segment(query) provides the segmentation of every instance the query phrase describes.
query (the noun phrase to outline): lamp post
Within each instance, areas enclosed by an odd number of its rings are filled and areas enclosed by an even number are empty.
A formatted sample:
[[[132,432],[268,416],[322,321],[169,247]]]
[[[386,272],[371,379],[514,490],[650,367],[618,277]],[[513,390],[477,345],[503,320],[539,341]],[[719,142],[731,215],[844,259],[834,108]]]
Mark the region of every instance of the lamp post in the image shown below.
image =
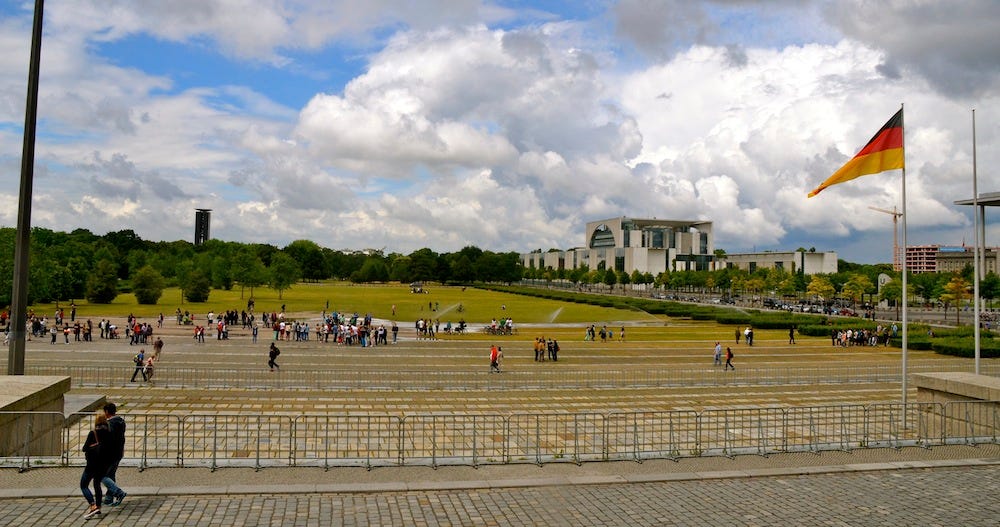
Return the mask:
[[[13,276],[10,342],[7,371],[9,375],[24,375],[26,334],[26,314],[31,218],[31,208],[35,141],[36,132],[38,88],[44,0],[36,0],[35,5],[27,89],[18,215]]]

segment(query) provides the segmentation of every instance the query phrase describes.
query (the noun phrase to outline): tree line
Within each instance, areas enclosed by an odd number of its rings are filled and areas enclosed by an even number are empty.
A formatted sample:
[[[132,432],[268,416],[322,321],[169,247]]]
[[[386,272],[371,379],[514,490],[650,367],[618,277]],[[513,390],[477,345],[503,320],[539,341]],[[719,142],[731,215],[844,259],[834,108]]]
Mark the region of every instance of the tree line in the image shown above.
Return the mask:
[[[37,227],[31,231],[28,304],[85,298],[94,303],[109,303],[121,292],[133,292],[140,303],[155,304],[166,287],[179,287],[188,302],[206,301],[212,289],[251,289],[265,285],[281,293],[300,280],[311,281],[338,279],[364,283],[395,281],[405,283],[428,281],[444,283],[515,282],[525,278],[551,281],[560,280],[578,284],[601,284],[612,287],[639,284],[666,290],[702,289],[720,292],[735,291],[778,297],[844,298],[856,302],[877,297],[895,303],[901,298],[901,276],[888,264],[858,264],[838,260],[839,273],[807,275],[778,268],[759,268],[752,272],[730,267],[714,271],[669,271],[655,275],[636,271],[629,273],[607,269],[602,261],[594,270],[584,266],[575,269],[523,268],[518,253],[486,251],[471,245],[453,253],[438,253],[426,247],[406,254],[378,250],[350,251],[328,249],[308,240],[296,240],[281,248],[268,244],[210,240],[198,246],[186,241],[147,241],[129,229],[97,235],[85,229],[63,232]],[[954,307],[971,298],[972,268],[968,266],[960,273],[930,273],[910,275],[910,297]],[[0,306],[11,302],[16,229],[0,227]],[[980,284],[980,297],[990,301],[1000,296],[1000,277],[991,271]],[[879,290],[875,284],[882,273],[893,279]]]
[[[446,283],[509,282],[520,280],[522,269],[517,252],[497,253],[470,246],[453,253],[438,253],[426,248],[406,254],[378,251],[343,251],[326,248],[308,240],[296,240],[281,248],[268,244],[231,242],[211,239],[198,246],[186,241],[144,241],[131,228],[98,236],[86,229],[77,229],[68,233],[37,227],[31,231],[28,294],[28,304],[85,298],[92,303],[109,303],[121,292],[133,292],[141,304],[155,304],[166,287],[179,287],[188,302],[206,301],[212,289],[244,290],[267,285],[281,293],[300,280],[313,281],[340,279],[358,282],[403,282],[430,281]],[[11,305],[16,229],[0,227],[0,305]]]
[[[692,290],[713,292],[717,294],[750,294],[757,297],[794,298],[829,301],[839,298],[853,303],[884,300],[895,306],[902,298],[901,273],[893,270],[892,264],[858,264],[838,259],[838,272],[809,275],[780,268],[758,268],[751,272],[737,268],[727,268],[711,271],[669,271],[654,275],[637,271],[629,273],[605,268],[603,261],[594,270],[585,265],[575,269],[531,268],[524,269],[524,278],[549,281],[563,280],[575,284],[600,284],[610,287],[644,284],[652,288],[674,291]],[[908,280],[910,300],[940,305],[946,308],[958,306],[972,298],[973,268],[968,264],[962,271],[953,273],[932,273],[910,274]],[[1000,296],[1000,276],[991,271],[980,282],[980,298],[991,302]],[[892,279],[881,288],[877,288],[878,278],[883,273]],[[722,252],[717,258],[725,258]]]

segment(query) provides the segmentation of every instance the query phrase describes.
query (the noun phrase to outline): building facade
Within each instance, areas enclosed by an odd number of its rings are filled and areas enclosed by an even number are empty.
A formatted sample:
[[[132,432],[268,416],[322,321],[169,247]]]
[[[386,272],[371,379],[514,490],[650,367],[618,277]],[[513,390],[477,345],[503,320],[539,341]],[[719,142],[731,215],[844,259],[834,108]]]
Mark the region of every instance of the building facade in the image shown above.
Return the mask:
[[[196,209],[194,245],[200,245],[210,239],[211,209]]]
[[[975,267],[974,262],[974,249],[971,247],[941,247],[936,256],[936,271],[950,273],[963,271],[966,266]],[[1000,249],[994,247],[992,248],[985,248],[982,261],[983,266],[980,272],[980,276],[984,276],[990,272],[997,273],[1000,260]]]
[[[552,251],[545,253],[529,253],[521,255],[522,263],[527,268],[575,269],[585,265],[592,270],[601,268],[630,273],[634,271],[656,275],[665,271],[711,270],[714,257],[714,242],[711,222],[696,220],[666,220],[619,217],[586,223],[585,236],[586,245],[564,251]]]
[[[838,262],[837,253],[832,251],[822,252],[795,251],[790,252],[736,253],[727,255],[715,262],[716,269],[731,268],[736,268],[752,273],[759,269],[783,269],[791,273],[801,273],[806,275],[823,274],[832,274],[838,272]]]
[[[937,256],[942,246],[936,245],[920,245],[918,246],[907,246],[905,249],[905,256],[907,269],[911,273],[932,273],[937,272]]]

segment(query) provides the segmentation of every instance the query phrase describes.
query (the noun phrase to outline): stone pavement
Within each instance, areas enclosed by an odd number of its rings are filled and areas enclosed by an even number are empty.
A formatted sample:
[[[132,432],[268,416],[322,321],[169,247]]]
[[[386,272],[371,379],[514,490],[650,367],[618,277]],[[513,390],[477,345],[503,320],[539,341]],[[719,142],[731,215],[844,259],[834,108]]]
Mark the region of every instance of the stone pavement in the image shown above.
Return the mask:
[[[110,508],[94,525],[214,526],[219,525],[584,525],[841,525],[1000,526],[1000,445],[889,449],[735,457],[600,463],[463,467],[407,467],[366,470],[362,468],[286,468],[261,470],[227,468],[214,472],[201,468],[121,469],[119,479],[130,493],[122,507]],[[80,468],[42,468],[20,473],[12,469],[0,470],[0,525],[34,526],[81,525],[85,504],[76,487]]]

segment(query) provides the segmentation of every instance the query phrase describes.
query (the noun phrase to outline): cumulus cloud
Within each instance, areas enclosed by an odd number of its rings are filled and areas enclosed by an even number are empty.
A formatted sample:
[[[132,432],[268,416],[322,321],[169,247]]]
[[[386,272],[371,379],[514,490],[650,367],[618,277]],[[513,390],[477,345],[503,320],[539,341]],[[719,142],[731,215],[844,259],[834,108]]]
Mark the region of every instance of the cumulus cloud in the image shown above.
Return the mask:
[[[160,39],[218,52],[235,58],[266,62],[278,66],[287,66],[291,60],[286,52],[299,49],[316,50],[337,41],[362,46],[374,45],[378,40],[377,33],[401,27],[432,29],[445,25],[462,25],[484,21],[497,22],[516,16],[511,10],[477,0],[428,0],[417,3],[404,0],[376,0],[362,3],[344,0],[317,2],[306,0],[176,0],[168,2],[156,0],[81,0],[73,2],[72,9],[51,8],[47,10],[47,22],[72,32],[86,35],[96,41],[112,41],[139,34],[147,34]]]
[[[305,237],[327,247],[456,250],[470,244],[497,251],[580,246],[586,221],[621,215],[714,221],[717,247],[732,251],[816,246],[858,261],[889,260],[877,254],[891,237],[891,219],[867,208],[901,206],[899,172],[863,177],[807,200],[805,194],[855,153],[904,101],[906,105],[907,187],[910,243],[957,243],[971,235],[969,215],[951,204],[971,194],[970,100],[980,109],[980,168],[999,163],[997,118],[996,57],[978,52],[997,40],[992,4],[961,3],[953,18],[930,25],[939,14],[926,2],[911,10],[896,2],[874,2],[910,32],[893,28],[882,35],[854,9],[825,12],[826,2],[622,0],[591,21],[473,1],[421,4],[391,0],[365,3],[258,0],[165,3],[87,0],[52,4],[43,75],[43,140],[39,142],[34,219],[38,225],[103,232],[129,226],[148,239],[188,239],[194,207],[213,208],[213,234],[228,239],[283,244]],[[118,65],[101,51],[136,35],[216,52],[238,64],[272,63],[266,82],[179,79],[176,73]],[[17,172],[29,25],[24,15],[0,20],[0,167]],[[342,66],[345,52],[362,68],[292,108],[273,96],[304,48],[320,79]],[[963,23],[980,46],[967,46],[956,36]]]
[[[830,3],[826,10],[828,20],[846,35],[887,53],[887,62],[879,67],[891,78],[902,68],[910,68],[927,78],[934,87],[946,95],[972,99],[988,94],[995,97],[1000,89],[1000,12],[1000,3],[990,0],[971,0],[959,2],[905,2],[894,0],[852,0]]]

